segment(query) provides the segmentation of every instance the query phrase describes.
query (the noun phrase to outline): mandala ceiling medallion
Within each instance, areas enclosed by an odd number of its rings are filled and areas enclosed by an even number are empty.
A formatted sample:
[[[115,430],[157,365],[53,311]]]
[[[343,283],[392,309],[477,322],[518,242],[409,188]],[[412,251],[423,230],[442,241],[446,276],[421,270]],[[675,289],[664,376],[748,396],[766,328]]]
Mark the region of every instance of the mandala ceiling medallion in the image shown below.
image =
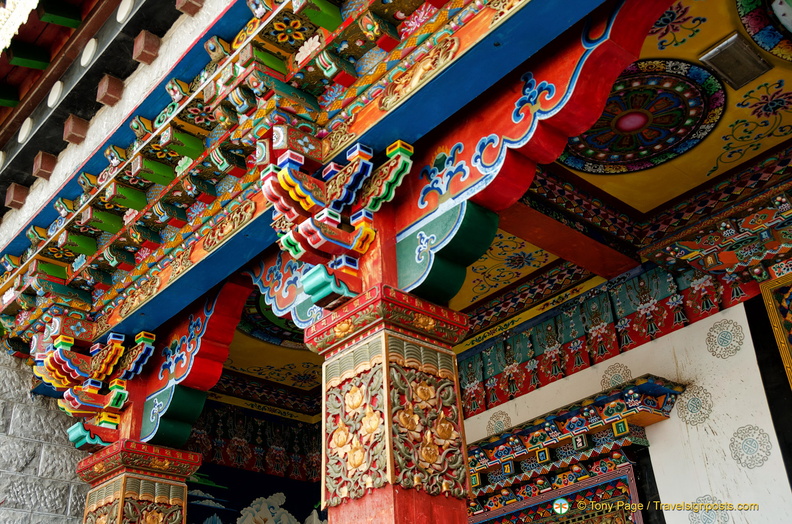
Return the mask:
[[[602,115],[590,130],[576,137],[569,138],[568,146],[558,161],[571,168],[593,174],[623,174],[648,169],[673,159],[695,147],[714,129],[722,115],[725,103],[725,90],[722,82],[706,69],[690,63],[677,60],[655,60],[638,60],[625,70],[614,85]]]

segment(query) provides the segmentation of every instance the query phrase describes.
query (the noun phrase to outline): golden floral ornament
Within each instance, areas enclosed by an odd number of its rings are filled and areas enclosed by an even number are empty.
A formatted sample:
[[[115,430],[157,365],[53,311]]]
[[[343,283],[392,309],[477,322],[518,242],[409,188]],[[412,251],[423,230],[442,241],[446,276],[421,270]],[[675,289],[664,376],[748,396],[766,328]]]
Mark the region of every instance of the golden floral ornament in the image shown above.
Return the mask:
[[[339,419],[338,426],[332,435],[331,442],[331,447],[338,449],[344,448],[348,443],[350,439],[350,434],[348,426],[343,422],[345,421]]]
[[[165,516],[163,513],[158,510],[148,510],[143,513],[142,517],[141,524],[161,524],[164,522]]]
[[[435,432],[442,445],[446,450],[449,446],[459,435],[455,428],[455,425],[445,417],[445,413],[441,412],[435,423]]]
[[[371,406],[366,406],[366,414],[362,420],[362,429],[365,435],[371,435],[375,433],[379,428],[382,422],[382,418],[379,412],[373,410]]]
[[[154,458],[150,464],[152,468],[158,470],[163,471],[169,468],[171,464],[170,460],[158,458]]]
[[[423,477],[419,474],[417,473],[413,475],[413,485],[417,487],[420,487],[423,483]]]
[[[359,468],[364,465],[366,452],[364,447],[357,436],[355,434],[350,449],[347,455],[347,468],[350,474]]]
[[[415,396],[420,400],[417,406],[423,408],[430,407],[434,407],[436,404],[436,389],[425,380],[418,383],[413,383],[412,385]]]
[[[362,405],[364,401],[364,393],[362,389],[357,386],[353,386],[346,394],[344,399],[346,408],[348,412],[352,412],[358,410]]]
[[[440,455],[439,448],[435,443],[431,431],[427,429],[424,434],[423,440],[419,449],[419,454],[421,458],[421,464],[423,467],[427,467],[437,462]]]
[[[337,340],[349,336],[354,333],[355,329],[354,323],[349,319],[339,322],[333,329],[334,333]]]
[[[397,413],[397,421],[400,427],[410,432],[420,431],[420,419],[418,415],[414,413],[414,411],[412,403],[408,403],[405,407]]]
[[[109,515],[105,514],[98,517],[97,518],[95,522],[95,524],[107,524],[108,516]]]
[[[432,318],[426,315],[420,313],[415,315],[413,323],[416,327],[422,330],[427,331],[432,331],[436,325],[436,321]]]
[[[94,464],[93,468],[92,468],[95,473],[101,473],[105,471],[106,467],[106,466],[103,462],[99,462],[95,464]]]

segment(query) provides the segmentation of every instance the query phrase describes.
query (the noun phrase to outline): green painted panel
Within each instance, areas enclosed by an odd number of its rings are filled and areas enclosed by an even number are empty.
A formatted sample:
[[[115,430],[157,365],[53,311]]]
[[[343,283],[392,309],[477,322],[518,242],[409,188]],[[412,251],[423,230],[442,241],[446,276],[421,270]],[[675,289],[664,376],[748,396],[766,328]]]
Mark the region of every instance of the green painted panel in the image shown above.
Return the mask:
[[[144,405],[141,432],[141,441],[173,447],[182,447],[186,442],[194,424],[203,409],[207,395],[205,392],[178,385],[173,385],[146,399]]]
[[[499,219],[496,213],[470,202],[463,202],[419,227],[414,228],[409,234],[401,237],[397,243],[397,257],[399,277],[399,287],[438,304],[446,304],[459,290],[464,283],[467,267],[483,255],[489,247],[496,233]]]

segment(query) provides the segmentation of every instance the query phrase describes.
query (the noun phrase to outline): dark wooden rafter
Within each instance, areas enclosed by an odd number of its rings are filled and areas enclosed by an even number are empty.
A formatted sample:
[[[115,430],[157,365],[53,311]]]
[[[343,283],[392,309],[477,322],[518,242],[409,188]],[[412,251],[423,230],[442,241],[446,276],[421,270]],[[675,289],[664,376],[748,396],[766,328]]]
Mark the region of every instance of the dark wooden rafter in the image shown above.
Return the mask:
[[[27,68],[44,70],[49,66],[50,62],[49,51],[43,48],[29,44],[16,41],[13,40],[7,52],[10,64],[14,66],[18,66]]]
[[[37,13],[40,20],[44,22],[58,25],[75,29],[79,27],[82,22],[81,18],[80,9],[76,6],[64,3],[65,2],[54,0],[41,0],[37,9]]]
[[[576,229],[538,211],[522,203],[517,203],[501,213],[500,228],[521,238],[543,249],[605,278],[613,278],[638,265],[639,261],[588,236]]]
[[[14,86],[4,84],[0,86],[0,106],[7,107],[16,107],[19,103],[19,96],[18,89]]]

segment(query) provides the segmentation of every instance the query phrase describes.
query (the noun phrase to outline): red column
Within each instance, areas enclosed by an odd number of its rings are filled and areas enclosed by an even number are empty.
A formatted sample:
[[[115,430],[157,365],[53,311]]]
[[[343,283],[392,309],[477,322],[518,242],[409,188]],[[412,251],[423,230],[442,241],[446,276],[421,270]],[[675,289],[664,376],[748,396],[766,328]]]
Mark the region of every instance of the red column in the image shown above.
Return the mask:
[[[328,506],[331,524],[357,522],[382,524],[397,523],[462,523],[467,521],[466,500],[468,490],[465,445],[456,361],[451,345],[459,341],[467,330],[467,320],[464,315],[429,303],[390,287],[379,285],[360,295],[306,331],[306,341],[314,349],[327,357],[323,369],[323,503]]]

